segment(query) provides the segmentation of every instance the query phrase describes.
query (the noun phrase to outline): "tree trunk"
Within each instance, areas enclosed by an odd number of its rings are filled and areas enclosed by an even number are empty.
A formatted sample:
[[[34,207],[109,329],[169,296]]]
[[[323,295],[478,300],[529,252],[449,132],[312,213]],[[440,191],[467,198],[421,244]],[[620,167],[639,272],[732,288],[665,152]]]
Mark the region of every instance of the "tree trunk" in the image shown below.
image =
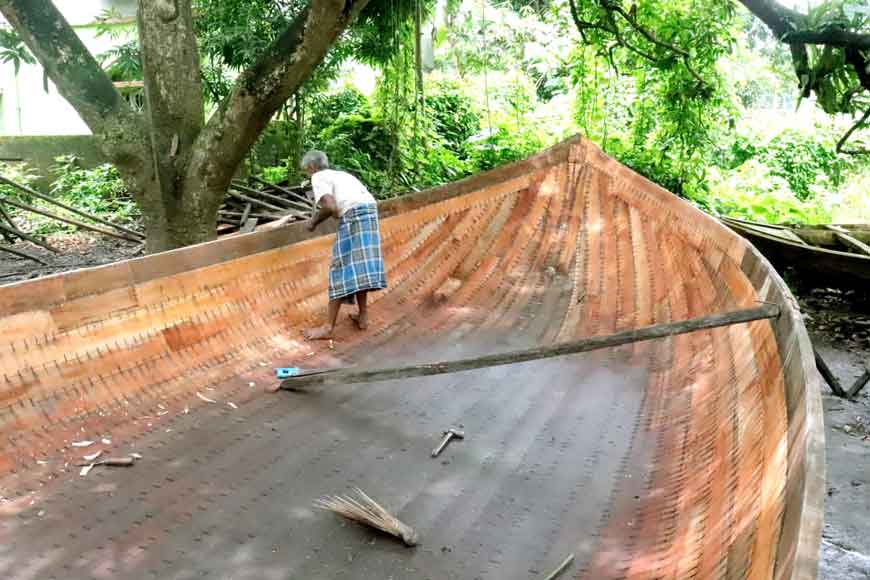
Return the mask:
[[[195,186],[194,191],[186,191],[179,188],[172,192],[160,187],[159,182],[155,178],[150,185],[150,189],[142,189],[138,204],[145,223],[147,236],[145,249],[147,253],[159,252],[216,239],[217,209],[226,191],[210,191],[203,185]],[[216,200],[216,205],[199,203],[203,199]]]
[[[208,122],[204,123],[203,97],[198,52],[193,26],[191,0],[139,0],[138,23],[146,97],[146,111],[140,115],[127,104],[51,0],[0,0],[0,12],[19,34],[67,101],[76,109],[95,136],[107,158],[119,168],[143,214],[147,230],[147,252],[161,251],[213,239],[216,235],[217,212],[236,169],[270,120],[291,95],[308,79],[341,34],[367,4],[368,0],[311,0],[253,67],[242,72],[231,93]]]

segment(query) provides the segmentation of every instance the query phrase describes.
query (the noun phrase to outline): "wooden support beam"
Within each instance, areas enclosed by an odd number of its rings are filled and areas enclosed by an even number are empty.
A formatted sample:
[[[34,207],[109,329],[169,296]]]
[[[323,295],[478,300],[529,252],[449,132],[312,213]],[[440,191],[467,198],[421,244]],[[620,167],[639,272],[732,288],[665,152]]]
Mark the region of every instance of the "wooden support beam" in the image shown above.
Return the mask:
[[[0,182],[5,183],[29,194],[48,203],[64,209],[78,215],[118,230],[141,240],[146,239],[143,234],[116,224],[58,201],[35,190],[27,186],[17,183],[0,175]]]
[[[245,224],[250,216],[252,205],[251,203],[247,203],[243,211],[239,221],[239,226],[243,228]]]
[[[30,235],[22,231],[15,227],[9,227],[0,223],[0,232],[11,236],[15,236],[44,248],[54,253],[60,253],[59,250],[40,239]]]
[[[859,377],[850,389],[846,394],[847,398],[852,399],[860,393],[870,380],[870,369],[865,364],[865,369],[863,374]]]
[[[14,231],[18,231],[18,229],[10,214],[6,211],[2,203],[0,203],[0,226],[4,220],[10,225],[8,227],[12,228]],[[3,236],[6,241],[10,243],[14,243],[15,241],[11,234],[3,230]]]
[[[0,251],[3,251],[24,258],[34,261],[43,265],[48,265],[48,263],[38,257],[14,248],[10,247],[11,246],[0,245]]]
[[[120,239],[137,243],[141,242],[143,238],[133,237],[123,233],[118,233],[96,226],[84,223],[74,219],[61,216],[24,203],[6,198],[1,201],[9,205],[63,222],[70,224],[83,229],[92,231]]]
[[[303,387],[331,384],[348,384],[409,378],[459,372],[488,367],[518,363],[591,351],[729,325],[778,317],[781,311],[780,306],[773,304],[765,304],[758,307],[696,318],[683,321],[653,325],[604,336],[596,336],[542,347],[440,362],[405,366],[359,370],[348,367],[288,378],[282,381],[279,388],[293,390]]]
[[[839,381],[830,369],[822,357],[818,350],[814,347],[813,349],[817,368],[822,376],[830,387],[833,393],[837,396],[843,398],[848,398],[847,394],[841,386]]]

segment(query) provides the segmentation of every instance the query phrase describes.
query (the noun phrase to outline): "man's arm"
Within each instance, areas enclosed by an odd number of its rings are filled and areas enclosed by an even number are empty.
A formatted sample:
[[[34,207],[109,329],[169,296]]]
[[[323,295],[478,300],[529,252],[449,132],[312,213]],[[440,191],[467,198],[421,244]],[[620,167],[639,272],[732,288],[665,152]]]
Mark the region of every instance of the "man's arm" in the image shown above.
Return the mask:
[[[326,194],[321,197],[319,203],[318,210],[310,220],[308,226],[308,231],[313,231],[320,223],[333,216],[338,217],[338,211],[335,199],[332,195]]]

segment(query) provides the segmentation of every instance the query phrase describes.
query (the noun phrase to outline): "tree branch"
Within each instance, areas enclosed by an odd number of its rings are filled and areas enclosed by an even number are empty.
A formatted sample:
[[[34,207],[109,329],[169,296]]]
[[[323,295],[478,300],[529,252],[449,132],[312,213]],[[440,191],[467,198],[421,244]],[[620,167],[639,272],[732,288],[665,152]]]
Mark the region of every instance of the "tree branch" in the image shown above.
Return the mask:
[[[141,120],[119,94],[108,77],[61,14],[50,0],[0,0],[0,12],[19,34],[64,98],[72,105],[98,139],[105,154],[123,170],[136,171],[141,164],[143,151],[147,152],[147,142]]]
[[[782,36],[781,40],[786,43],[792,44],[796,43],[801,44],[814,44],[838,47],[847,47],[860,50],[865,50],[870,48],[870,34],[864,34],[848,30],[838,26],[834,26],[818,30],[801,30],[787,33]]]
[[[862,149],[846,150],[842,148],[854,132],[865,124],[868,118],[870,118],[870,106],[868,108],[860,119],[841,137],[836,146],[836,150],[838,153],[842,153],[854,155],[864,155],[870,153],[870,150],[866,149]]]
[[[601,4],[609,11],[616,12],[635,30],[639,33],[651,43],[679,55],[683,61],[686,68],[695,79],[702,85],[706,85],[706,83],[700,75],[695,71],[690,62],[690,53],[686,50],[673,44],[659,40],[654,33],[641,26],[637,21],[635,16],[626,12],[620,4],[615,2],[606,1]]]
[[[638,23],[633,15],[627,12],[618,4],[606,0],[599,2],[607,14],[607,18],[604,24],[588,22],[581,19],[576,5],[575,0],[569,0],[570,10],[574,23],[586,43],[585,30],[598,30],[614,36],[617,45],[621,46],[649,61],[658,64],[662,64],[662,59],[634,45],[625,39],[619,26],[613,17],[613,13],[619,14],[629,25],[649,42],[676,54],[683,62],[690,74],[702,85],[707,84],[691,65],[689,52],[675,45],[660,40],[651,32],[647,30]],[[610,53],[612,66],[613,64],[611,46]]]
[[[368,0],[312,0],[296,17],[282,34],[256,63],[240,75],[230,93],[206,125],[196,142],[186,179],[203,183],[208,189],[215,190],[224,188],[249,149],[255,142],[273,115],[281,106],[309,77],[341,34],[367,4]]]
[[[740,0],[741,3],[753,14],[766,24],[778,39],[782,39],[785,35],[797,30],[797,25],[805,19],[805,16],[795,11],[780,4],[774,0]]]

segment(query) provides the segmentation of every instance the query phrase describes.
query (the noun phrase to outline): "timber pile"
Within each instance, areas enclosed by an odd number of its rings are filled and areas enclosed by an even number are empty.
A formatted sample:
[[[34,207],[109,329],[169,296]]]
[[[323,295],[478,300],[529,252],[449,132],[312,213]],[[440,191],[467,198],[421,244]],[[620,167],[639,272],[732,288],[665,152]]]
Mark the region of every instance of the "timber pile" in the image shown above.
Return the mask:
[[[219,211],[218,218],[218,234],[225,234],[235,232],[248,233],[253,231],[257,226],[290,216],[292,221],[309,219],[313,212],[313,201],[306,195],[303,186],[280,186],[252,176],[248,182],[234,180]]]
[[[33,199],[37,199],[66,212],[86,219],[93,223],[84,222],[78,219],[26,203],[18,199],[13,199],[9,196],[0,195],[0,235],[7,244],[0,244],[0,250],[44,265],[47,263],[39,257],[20,249],[11,246],[19,241],[27,241],[55,253],[60,252],[44,240],[21,230],[13,219],[9,208],[15,208],[20,211],[39,215],[88,231],[134,243],[142,243],[146,239],[143,234],[63,203],[30,187],[0,176],[0,183],[10,186],[21,191]]]

